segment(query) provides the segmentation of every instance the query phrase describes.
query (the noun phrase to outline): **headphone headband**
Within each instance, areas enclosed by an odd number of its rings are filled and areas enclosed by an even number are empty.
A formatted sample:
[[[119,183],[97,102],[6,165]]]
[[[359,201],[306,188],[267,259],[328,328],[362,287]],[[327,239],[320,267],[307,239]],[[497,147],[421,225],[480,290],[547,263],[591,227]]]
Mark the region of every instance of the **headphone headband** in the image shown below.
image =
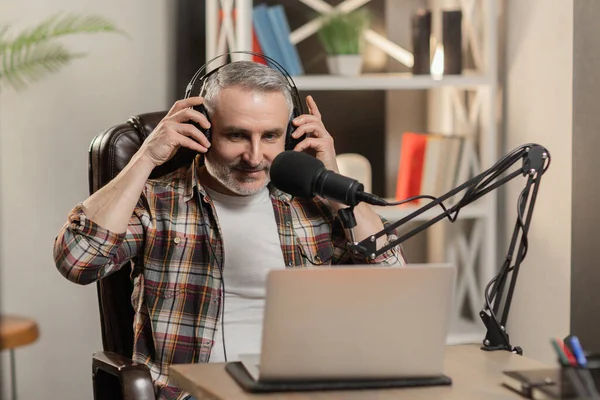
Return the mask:
[[[203,87],[206,83],[208,77],[224,66],[219,67],[206,74],[203,74],[209,64],[220,58],[234,54],[244,54],[251,55],[264,59],[269,68],[277,70],[287,80],[289,87],[289,92],[292,99],[293,107],[289,122],[287,126],[285,142],[285,149],[290,150],[294,149],[296,145],[306,137],[306,133],[299,138],[294,138],[292,135],[295,129],[293,119],[304,113],[301,99],[297,88],[291,76],[283,66],[271,57],[261,54],[249,51],[233,51],[222,54],[207,61],[193,76],[186,89],[185,98],[191,97],[192,93],[199,95],[202,94]],[[194,106],[194,109],[202,113],[209,119],[209,116],[204,105]],[[201,130],[210,142],[212,136],[211,129],[202,130],[198,124],[197,128]]]
[[[207,69],[208,65],[221,58],[235,54],[243,54],[250,55],[261,58],[266,61],[267,65],[277,70],[287,79],[291,89],[294,106],[300,111],[303,109],[301,100],[296,85],[288,71],[278,62],[274,59],[266,55],[250,51],[230,51],[217,56],[209,60],[202,66],[198,69],[186,87],[185,99],[189,97],[196,92],[201,93],[198,90],[194,91],[197,85],[199,78],[206,69]],[[203,76],[200,80],[203,84],[206,77],[215,72],[220,68],[220,67]]]

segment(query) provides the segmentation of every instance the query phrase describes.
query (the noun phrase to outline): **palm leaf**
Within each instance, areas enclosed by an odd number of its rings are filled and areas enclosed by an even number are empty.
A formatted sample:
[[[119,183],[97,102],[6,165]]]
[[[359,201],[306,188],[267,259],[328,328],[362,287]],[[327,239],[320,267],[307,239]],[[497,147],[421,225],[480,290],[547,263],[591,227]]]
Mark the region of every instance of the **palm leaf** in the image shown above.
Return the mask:
[[[114,24],[102,17],[93,15],[81,16],[68,14],[63,16],[58,14],[44,20],[35,27],[19,34],[12,42],[12,46],[13,50],[17,50],[21,47],[27,46],[31,44],[58,38],[67,35],[85,33],[115,32],[122,33]]]
[[[8,26],[0,26],[0,52],[8,43],[5,41],[4,36],[5,36],[7,31],[8,31]]]
[[[37,81],[48,73],[55,72],[76,58],[82,57],[84,55],[71,53],[61,45],[54,43],[54,40],[64,36],[84,33],[98,33],[107,32],[124,33],[103,17],[92,15],[61,15],[57,14],[46,19],[33,28],[25,30],[12,39],[8,38],[8,26],[0,26],[0,86],[7,86],[18,90],[23,88],[30,82]]]
[[[56,72],[73,60],[84,56],[83,54],[71,53],[64,48],[61,44],[51,43],[41,43],[41,44],[29,47],[27,53],[23,52],[13,57],[6,57],[3,61],[0,71],[4,79],[0,81],[4,86],[8,86],[18,90],[23,89],[29,83],[37,81],[48,74]]]

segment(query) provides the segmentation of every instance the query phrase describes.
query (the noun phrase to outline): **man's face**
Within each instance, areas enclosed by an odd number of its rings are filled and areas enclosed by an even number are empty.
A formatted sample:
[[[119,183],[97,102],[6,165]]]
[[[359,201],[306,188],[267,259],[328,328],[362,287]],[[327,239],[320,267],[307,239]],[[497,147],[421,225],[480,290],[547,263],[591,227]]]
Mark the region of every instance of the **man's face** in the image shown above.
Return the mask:
[[[212,140],[210,149],[205,158],[205,166],[210,176],[208,184],[214,189],[225,194],[246,196],[257,193],[269,183],[269,168],[274,158],[284,150],[286,129],[289,119],[289,109],[283,94],[278,92],[267,93],[253,92],[237,87],[231,87],[221,91],[216,102],[215,110],[211,117]]]

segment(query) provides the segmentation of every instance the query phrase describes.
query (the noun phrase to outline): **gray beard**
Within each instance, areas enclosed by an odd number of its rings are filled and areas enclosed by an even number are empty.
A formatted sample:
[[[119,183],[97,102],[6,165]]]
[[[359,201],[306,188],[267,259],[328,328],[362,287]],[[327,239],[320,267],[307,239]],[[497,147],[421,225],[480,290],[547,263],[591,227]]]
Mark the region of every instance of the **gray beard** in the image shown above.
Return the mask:
[[[204,162],[207,172],[222,185],[234,193],[241,196],[248,196],[256,194],[266,187],[270,181],[268,174],[264,184],[257,188],[251,189],[242,186],[238,180],[236,180],[231,172],[232,167],[212,163],[209,157],[205,157]],[[254,178],[248,177],[244,182],[248,183],[256,181]]]

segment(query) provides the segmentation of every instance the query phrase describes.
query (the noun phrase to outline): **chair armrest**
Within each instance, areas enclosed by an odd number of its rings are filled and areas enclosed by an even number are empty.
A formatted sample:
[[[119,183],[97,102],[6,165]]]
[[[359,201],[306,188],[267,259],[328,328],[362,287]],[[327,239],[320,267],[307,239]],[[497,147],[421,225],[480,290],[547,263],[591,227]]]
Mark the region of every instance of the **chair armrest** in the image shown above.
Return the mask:
[[[134,363],[132,360],[115,353],[101,351],[93,354],[92,370],[93,374],[94,399],[98,400],[122,398],[124,400],[155,400],[155,396],[152,379],[148,368],[146,365]]]

